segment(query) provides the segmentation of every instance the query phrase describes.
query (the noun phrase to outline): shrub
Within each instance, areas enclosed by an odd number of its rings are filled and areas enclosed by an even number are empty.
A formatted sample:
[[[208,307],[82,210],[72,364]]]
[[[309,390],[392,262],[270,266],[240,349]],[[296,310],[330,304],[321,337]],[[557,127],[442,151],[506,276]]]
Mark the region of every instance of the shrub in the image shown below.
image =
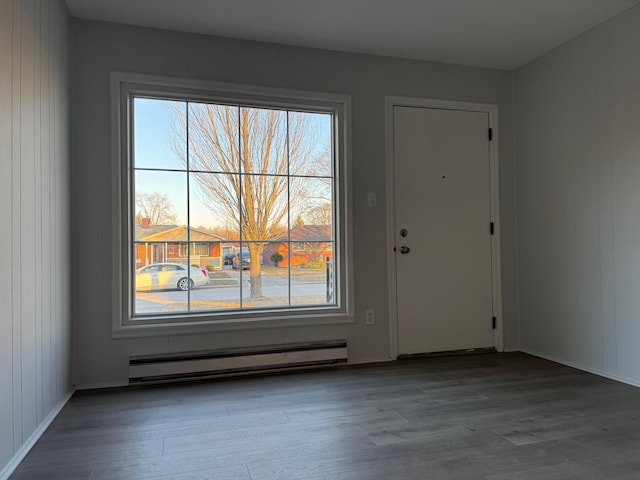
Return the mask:
[[[215,267],[211,264],[207,264],[205,268],[207,271],[211,272],[215,270]]]
[[[314,261],[311,261],[301,265],[301,268],[312,269],[321,269],[325,268],[325,266],[326,262],[324,258],[320,258]]]
[[[278,252],[274,252],[271,256],[270,258],[273,263],[274,263],[276,267],[278,267],[278,263],[283,260],[283,256]]]

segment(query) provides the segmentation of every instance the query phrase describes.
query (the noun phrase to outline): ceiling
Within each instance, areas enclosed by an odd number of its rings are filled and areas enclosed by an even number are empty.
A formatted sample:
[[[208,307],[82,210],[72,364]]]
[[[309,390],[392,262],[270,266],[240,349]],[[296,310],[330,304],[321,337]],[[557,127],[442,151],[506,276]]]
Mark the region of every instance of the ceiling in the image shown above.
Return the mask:
[[[512,70],[523,65],[585,31],[637,4],[640,0],[106,0],[66,0],[72,14],[76,17],[219,36],[346,52],[370,54]]]

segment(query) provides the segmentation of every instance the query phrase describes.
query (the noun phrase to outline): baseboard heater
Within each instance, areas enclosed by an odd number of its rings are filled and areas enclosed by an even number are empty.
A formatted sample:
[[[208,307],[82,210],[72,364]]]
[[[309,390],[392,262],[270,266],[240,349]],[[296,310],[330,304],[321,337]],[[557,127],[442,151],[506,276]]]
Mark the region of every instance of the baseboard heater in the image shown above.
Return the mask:
[[[248,349],[235,349],[200,352],[176,353],[160,355],[132,356],[129,361],[129,384],[152,383],[249,374],[290,370],[347,363],[347,343],[341,340],[310,343],[303,343],[260,347]]]

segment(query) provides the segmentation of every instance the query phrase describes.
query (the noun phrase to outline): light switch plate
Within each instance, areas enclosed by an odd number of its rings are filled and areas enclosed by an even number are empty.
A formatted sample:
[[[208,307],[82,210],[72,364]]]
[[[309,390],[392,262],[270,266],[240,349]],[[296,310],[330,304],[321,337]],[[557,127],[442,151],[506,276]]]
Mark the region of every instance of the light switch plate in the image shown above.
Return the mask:
[[[367,204],[369,208],[375,208],[377,205],[377,196],[375,191],[369,191],[367,197]]]

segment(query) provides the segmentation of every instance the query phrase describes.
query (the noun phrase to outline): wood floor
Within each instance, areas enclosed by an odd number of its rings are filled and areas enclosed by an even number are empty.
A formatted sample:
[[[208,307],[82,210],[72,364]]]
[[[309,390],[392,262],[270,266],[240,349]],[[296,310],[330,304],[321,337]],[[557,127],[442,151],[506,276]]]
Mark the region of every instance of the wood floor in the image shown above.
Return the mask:
[[[640,389],[529,356],[517,353],[405,360],[389,364],[292,374],[76,394],[11,478],[15,479],[62,480],[264,480],[304,479],[311,480],[507,480],[640,479]]]

